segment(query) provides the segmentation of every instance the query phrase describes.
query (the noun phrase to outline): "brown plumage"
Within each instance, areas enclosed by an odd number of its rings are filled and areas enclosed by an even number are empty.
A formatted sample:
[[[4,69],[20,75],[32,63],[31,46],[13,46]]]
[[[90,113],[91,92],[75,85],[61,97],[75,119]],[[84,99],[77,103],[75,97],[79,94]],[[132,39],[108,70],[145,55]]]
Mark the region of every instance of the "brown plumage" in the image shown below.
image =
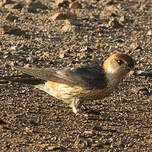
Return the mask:
[[[96,63],[91,64],[83,66],[72,68],[67,68],[60,70],[53,70],[49,68],[47,69],[40,69],[24,68],[18,67],[17,69],[29,75],[33,76],[33,78],[11,79],[11,81],[24,83],[33,85],[37,88],[44,91],[58,99],[63,100],[64,102],[69,104],[72,108],[74,113],[76,113],[80,111],[80,107],[82,103],[87,100],[101,99],[107,96],[115,89],[118,84],[134,66],[134,60],[129,56],[125,54],[121,54],[117,53],[112,55],[103,63],[103,67]]]

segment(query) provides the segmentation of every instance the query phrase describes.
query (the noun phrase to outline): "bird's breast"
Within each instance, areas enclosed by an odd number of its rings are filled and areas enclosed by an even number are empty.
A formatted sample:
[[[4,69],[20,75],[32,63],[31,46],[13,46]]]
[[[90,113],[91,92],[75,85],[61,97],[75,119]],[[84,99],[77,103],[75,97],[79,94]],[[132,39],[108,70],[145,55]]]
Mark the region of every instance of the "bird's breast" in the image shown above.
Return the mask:
[[[71,100],[74,100],[72,99],[79,95],[82,90],[82,88],[81,87],[73,86],[74,87],[64,84],[57,83],[55,82],[49,81],[47,82],[46,82],[42,90],[55,97],[58,99],[62,100],[66,102],[71,102]]]
[[[69,103],[75,98],[79,98],[83,100],[92,100],[101,99],[107,96],[114,90],[115,86],[113,85],[109,85],[103,89],[85,89],[81,87],[75,86],[71,86],[64,84],[56,83],[58,82],[47,81],[44,85],[38,86],[36,87],[46,92],[52,96],[57,98],[58,99],[62,100],[68,103]]]

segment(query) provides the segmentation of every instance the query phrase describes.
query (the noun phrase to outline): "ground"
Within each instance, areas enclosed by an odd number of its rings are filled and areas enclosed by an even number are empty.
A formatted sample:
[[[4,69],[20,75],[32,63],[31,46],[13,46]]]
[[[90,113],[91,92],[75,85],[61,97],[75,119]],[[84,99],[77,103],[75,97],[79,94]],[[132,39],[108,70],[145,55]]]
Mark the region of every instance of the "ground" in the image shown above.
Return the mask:
[[[152,78],[149,76],[140,76],[136,73],[140,71],[152,71],[152,4],[151,0],[115,0],[111,1],[107,0],[80,0],[78,8],[69,8],[72,2],[60,2],[60,4],[50,0],[20,1],[14,0],[5,5],[5,1],[1,2],[0,11],[0,21],[1,25],[0,34],[0,77],[22,74],[15,70],[14,66],[50,67],[58,69],[79,64],[87,63],[93,60],[97,60],[102,61],[110,55],[116,52],[126,53],[132,56],[136,62],[134,72],[130,75],[120,84],[119,88],[108,97],[103,100],[91,101],[85,103],[86,107],[91,110],[87,117],[83,115],[75,115],[67,105],[43,92],[26,85],[15,83],[0,81],[0,151],[5,152],[17,152],[68,151],[81,151],[90,152],[95,151],[100,152],[108,151],[112,152],[117,151],[143,151],[148,152],[152,151]],[[61,20],[53,15],[59,12],[67,13],[72,13],[72,15],[61,16]]]

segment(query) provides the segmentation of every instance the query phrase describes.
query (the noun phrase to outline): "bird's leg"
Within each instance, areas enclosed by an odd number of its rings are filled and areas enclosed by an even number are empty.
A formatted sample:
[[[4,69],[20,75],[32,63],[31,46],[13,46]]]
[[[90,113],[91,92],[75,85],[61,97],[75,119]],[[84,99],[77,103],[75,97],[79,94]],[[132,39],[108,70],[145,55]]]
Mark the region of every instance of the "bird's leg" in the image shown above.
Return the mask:
[[[70,105],[70,106],[75,114],[79,113],[80,111],[81,103],[80,105],[80,100],[76,98],[75,98]]]
[[[75,114],[81,114],[85,116],[88,116],[88,113],[87,115],[86,110],[83,110],[81,109],[82,105],[82,100],[80,99],[75,98],[70,105],[70,106]]]
[[[86,117],[88,117],[88,113],[89,114],[99,115],[100,113],[100,111],[95,110],[91,110],[87,108],[84,104],[81,103],[83,103],[81,99],[79,99],[75,98],[74,100],[73,98],[72,104],[71,102],[70,106],[75,114],[80,114]],[[83,110],[82,108],[83,106]]]

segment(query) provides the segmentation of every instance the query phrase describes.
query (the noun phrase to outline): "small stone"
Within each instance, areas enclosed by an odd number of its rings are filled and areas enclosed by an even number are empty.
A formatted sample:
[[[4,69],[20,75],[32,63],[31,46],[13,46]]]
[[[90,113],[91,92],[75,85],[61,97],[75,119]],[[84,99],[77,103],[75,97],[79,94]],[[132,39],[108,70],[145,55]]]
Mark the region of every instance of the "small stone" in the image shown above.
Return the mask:
[[[121,23],[124,23],[126,19],[125,16],[121,16],[119,20]]]
[[[134,72],[136,71],[132,70],[127,74],[130,76],[134,75],[136,73]]]
[[[104,147],[104,143],[96,143],[91,145],[93,146],[91,147],[98,147],[103,148]]]
[[[59,150],[60,151],[67,151],[66,148],[59,146],[49,146],[48,145],[47,150],[49,150],[53,151],[51,150],[55,151]]]
[[[2,4],[3,6],[10,3],[12,1],[10,0],[2,0]]]
[[[0,34],[7,34],[11,35],[22,36],[28,37],[30,36],[26,35],[24,31],[23,31],[19,28],[6,25],[4,25],[4,26],[0,28]]]
[[[30,132],[30,128],[29,127],[25,127],[25,130],[26,132]]]
[[[112,28],[123,28],[123,26],[117,19],[113,19],[109,21],[109,26],[112,26]]]
[[[65,54],[65,52],[61,50],[59,56],[60,58],[64,58]]]
[[[18,50],[17,47],[18,46],[11,46],[10,49],[11,51],[15,51]]]
[[[64,32],[70,32],[72,28],[71,22],[69,20],[65,20],[65,23],[61,30]]]
[[[70,4],[71,3],[75,1],[77,0],[69,0]]]
[[[82,9],[82,5],[77,1],[72,2],[69,6],[69,8],[78,9]]]
[[[45,10],[49,8],[48,7],[40,2],[41,1],[31,1],[31,3],[27,3],[28,7],[28,12],[31,13],[37,13],[41,10]]]
[[[5,25],[4,26],[0,28],[0,34],[2,34],[2,35],[7,33],[9,30],[9,26]]]
[[[74,144],[77,149],[79,146],[80,149],[88,147],[89,144],[87,138],[80,135],[78,135]]]
[[[21,10],[24,6],[25,5],[21,2],[17,3],[19,4],[14,5],[13,9],[16,9]]]
[[[131,49],[136,50],[140,48],[140,47],[136,41],[134,44],[133,42],[130,46]]]
[[[102,128],[98,126],[94,126],[93,129],[95,131],[102,131]]]
[[[47,150],[56,150],[54,149],[58,147],[54,146],[48,146]]]
[[[2,129],[6,127],[7,123],[1,119],[0,120],[0,129]]]
[[[63,31],[61,32],[73,32],[77,30],[78,30],[77,26],[75,26],[75,25],[70,22],[72,21],[66,20],[65,19],[65,23],[61,30]]]
[[[68,53],[68,50],[60,50],[59,57],[62,58],[66,57]]]
[[[112,16],[112,12],[110,11],[103,11],[101,12],[99,17],[101,18],[99,19],[102,19]]]
[[[56,0],[55,2],[58,8],[68,8],[69,6],[69,1],[67,0]]]
[[[151,36],[152,34],[152,30],[150,30],[147,32],[147,36]]]
[[[24,0],[27,2],[25,3],[31,4],[29,3],[36,1],[34,0]]]
[[[142,88],[138,90],[138,94],[145,95],[149,95],[150,93],[148,89],[146,88]]]
[[[136,75],[139,76],[141,76],[152,77],[152,72],[150,71],[137,71]]]
[[[83,48],[79,51],[84,52],[93,52],[93,49],[87,46]]]
[[[94,133],[94,131],[92,130],[91,130],[84,131],[84,134],[91,135],[95,134]]]
[[[13,22],[18,20],[18,17],[15,16],[11,13],[10,13],[6,16],[6,20]]]
[[[122,16],[119,18],[119,22],[124,24],[127,23],[133,23],[134,21],[134,19],[128,18],[130,17]]]
[[[99,16],[101,19],[106,18],[112,16],[116,16],[117,12],[118,12],[118,10],[115,6],[111,5],[112,6],[106,6],[102,12],[101,12]]]
[[[31,68],[31,65],[30,64],[26,64],[25,66],[24,64],[24,68]]]
[[[74,14],[69,12],[67,13],[60,12],[55,14],[51,17],[49,18],[52,20],[60,20],[73,19],[73,20],[77,18],[78,17]]]
[[[33,58],[30,56],[26,58],[26,61],[32,63],[33,63]]]

